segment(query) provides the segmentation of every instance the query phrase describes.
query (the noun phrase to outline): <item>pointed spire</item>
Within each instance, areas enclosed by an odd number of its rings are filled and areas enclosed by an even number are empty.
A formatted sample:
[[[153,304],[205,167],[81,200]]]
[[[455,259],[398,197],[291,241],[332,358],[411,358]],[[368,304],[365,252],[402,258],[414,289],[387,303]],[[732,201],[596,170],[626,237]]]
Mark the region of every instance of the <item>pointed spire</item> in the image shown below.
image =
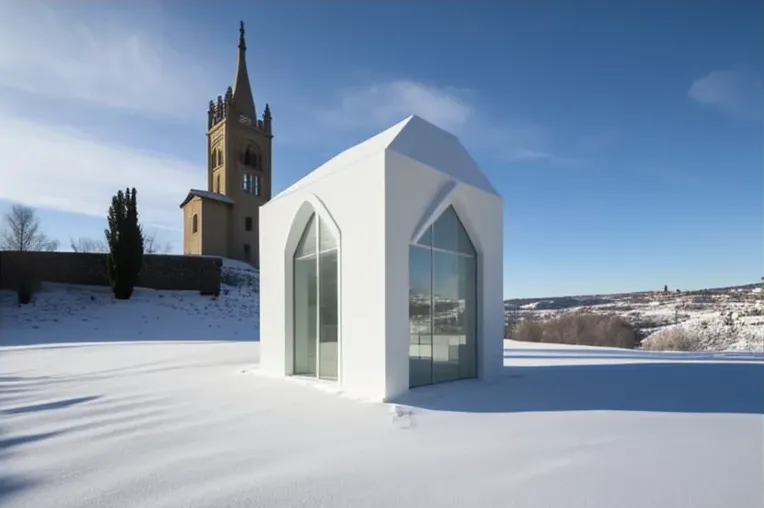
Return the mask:
[[[253,120],[256,118],[255,107],[248,75],[246,64],[246,49],[244,23],[240,22],[237,69],[233,85],[233,100],[237,111]]]
[[[239,32],[240,32],[238,48],[243,51],[246,51],[245,34],[244,24],[243,21],[240,21],[240,27]]]

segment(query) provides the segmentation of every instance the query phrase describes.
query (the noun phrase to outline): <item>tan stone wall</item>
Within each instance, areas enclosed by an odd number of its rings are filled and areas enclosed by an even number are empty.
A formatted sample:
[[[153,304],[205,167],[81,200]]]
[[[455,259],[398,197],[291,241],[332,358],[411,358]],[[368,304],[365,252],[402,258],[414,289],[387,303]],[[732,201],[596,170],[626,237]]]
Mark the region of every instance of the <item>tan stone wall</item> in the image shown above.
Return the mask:
[[[207,133],[207,190],[231,197],[235,201],[232,207],[212,200],[195,198],[184,208],[184,253],[222,256],[250,262],[255,266],[259,266],[259,207],[271,199],[272,193],[272,136],[257,124],[258,119],[252,118],[253,125],[244,125],[238,121],[238,114],[232,112],[227,119],[216,124]],[[242,157],[247,145],[254,145],[261,156],[261,165],[257,169],[243,166]],[[260,196],[242,192],[242,179],[245,171],[259,178]],[[199,231],[195,237],[191,230],[193,212],[200,217]],[[223,164],[213,164],[212,152],[220,148],[224,156]],[[252,231],[246,231],[245,226],[247,216],[252,219]],[[245,245],[249,245],[249,259],[245,254]]]
[[[202,200],[198,197],[193,197],[183,208],[183,253],[197,255],[202,254],[202,229],[203,225],[202,220]],[[197,232],[193,232],[192,224],[194,215],[198,216],[198,228]]]
[[[208,255],[227,257],[229,250],[228,240],[229,236],[230,218],[230,205],[213,200],[208,199],[202,201],[200,218],[202,226],[202,242],[201,246],[203,254]]]
[[[226,169],[233,184],[228,188],[235,202],[232,212],[230,247],[229,257],[249,262],[255,266],[259,266],[259,236],[258,232],[259,216],[259,207],[271,199],[271,161],[272,145],[270,137],[261,131],[238,124],[229,126],[229,147],[231,152]],[[254,144],[262,158],[262,165],[257,169],[244,166],[241,161],[241,154],[249,144]],[[245,172],[258,177],[260,181],[260,196],[251,195],[242,191],[242,180]],[[245,224],[247,216],[252,218],[253,226],[251,231],[246,231]],[[244,244],[249,244],[251,254],[249,259],[245,259]]]
[[[64,252],[31,252],[1,251],[0,256],[0,289],[11,289],[14,282],[14,274],[19,272],[22,267],[31,271],[40,282],[44,282],[104,286],[108,285],[105,254]],[[155,255],[145,254],[142,267],[137,286],[155,289],[178,290],[195,290],[207,294],[219,294],[222,260],[216,257],[169,255]]]
[[[225,168],[229,160],[229,152],[226,140],[226,123],[228,122],[223,121],[214,126],[208,133],[207,148],[208,180],[208,185],[207,190],[223,194],[227,194],[226,189],[227,189],[226,174]],[[211,153],[213,147],[222,149],[224,156],[223,164],[213,167],[211,161]],[[221,188],[217,189],[212,178],[219,174],[220,176]]]

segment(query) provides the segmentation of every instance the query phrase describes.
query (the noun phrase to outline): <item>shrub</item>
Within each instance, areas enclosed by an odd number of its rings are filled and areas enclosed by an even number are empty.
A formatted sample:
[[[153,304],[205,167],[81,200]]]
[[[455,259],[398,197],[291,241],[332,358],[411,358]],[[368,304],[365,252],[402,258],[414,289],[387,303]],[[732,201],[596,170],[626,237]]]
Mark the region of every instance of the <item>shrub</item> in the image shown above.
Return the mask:
[[[543,342],[543,331],[542,324],[536,321],[524,320],[510,329],[509,338],[520,341],[529,342]]]
[[[516,326],[512,332],[512,338],[520,341],[616,347],[625,348],[633,348],[638,345],[639,339],[635,328],[626,320],[618,316],[575,312],[565,314],[545,321],[537,322],[525,321]]]
[[[34,295],[38,290],[40,286],[39,278],[31,263],[25,261],[21,261],[10,266],[9,286],[17,295],[18,304],[25,305],[31,302]]]
[[[642,342],[642,348],[646,350],[657,351],[695,351],[703,349],[698,336],[691,333],[688,330],[681,327],[669,327],[654,333]],[[705,322],[704,330],[708,326]]]
[[[764,335],[756,331],[756,326],[749,326],[746,322],[734,319],[730,320],[723,316],[709,316],[699,319],[691,320],[678,325],[674,325],[655,332],[642,341],[642,347],[647,350],[664,351],[721,351],[734,350],[761,351],[764,347]]]
[[[138,219],[136,196],[136,189],[127,189],[126,194],[120,190],[112,199],[107,218],[109,227],[105,232],[106,239],[109,246],[109,251],[107,259],[107,272],[114,296],[118,299],[129,299],[132,294],[135,285],[141,268],[144,249],[144,238]]]

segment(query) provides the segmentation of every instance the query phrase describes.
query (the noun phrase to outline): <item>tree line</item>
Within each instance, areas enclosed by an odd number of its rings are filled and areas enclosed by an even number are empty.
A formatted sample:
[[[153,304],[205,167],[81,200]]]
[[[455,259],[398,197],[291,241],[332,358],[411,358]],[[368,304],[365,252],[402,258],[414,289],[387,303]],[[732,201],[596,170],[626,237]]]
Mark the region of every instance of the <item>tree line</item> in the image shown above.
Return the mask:
[[[21,251],[58,251],[60,247],[60,242],[47,236],[42,230],[41,222],[34,208],[26,205],[16,204],[4,216],[5,227],[0,234],[0,250]],[[70,238],[70,248],[72,252],[87,253],[107,253],[109,249],[106,241],[95,238],[85,237]],[[145,254],[168,254],[172,252],[173,246],[171,242],[162,243],[157,241],[155,233],[145,236],[144,241]]]
[[[137,282],[143,260],[144,253],[168,252],[171,248],[170,243],[160,250],[153,236],[145,237],[138,215],[136,188],[127,188],[124,192],[120,190],[113,196],[107,215],[107,227],[104,231],[104,241],[85,238],[70,241],[73,252],[93,252],[105,254],[108,280],[115,298],[120,299],[130,299]],[[34,209],[28,206],[16,204],[5,215],[6,228],[0,236],[0,249],[19,251],[58,251],[59,244],[57,240],[49,238],[42,230],[40,221]],[[19,303],[29,303],[35,288],[34,277],[28,273],[17,289]]]

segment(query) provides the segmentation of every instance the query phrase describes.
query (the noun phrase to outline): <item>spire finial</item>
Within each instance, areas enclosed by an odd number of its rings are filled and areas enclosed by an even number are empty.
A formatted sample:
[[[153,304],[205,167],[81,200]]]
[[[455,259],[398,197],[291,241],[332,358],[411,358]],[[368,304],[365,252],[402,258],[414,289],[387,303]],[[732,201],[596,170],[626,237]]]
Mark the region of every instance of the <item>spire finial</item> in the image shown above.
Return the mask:
[[[246,62],[246,48],[244,36],[245,34],[243,21],[240,21],[240,28],[239,47],[237,62],[237,68],[232,88],[232,98],[237,110],[239,114],[248,117],[254,121],[256,117],[256,111],[248,76]]]
[[[242,50],[246,50],[244,22],[240,20],[240,26],[239,33],[240,31],[239,43],[238,47]]]

